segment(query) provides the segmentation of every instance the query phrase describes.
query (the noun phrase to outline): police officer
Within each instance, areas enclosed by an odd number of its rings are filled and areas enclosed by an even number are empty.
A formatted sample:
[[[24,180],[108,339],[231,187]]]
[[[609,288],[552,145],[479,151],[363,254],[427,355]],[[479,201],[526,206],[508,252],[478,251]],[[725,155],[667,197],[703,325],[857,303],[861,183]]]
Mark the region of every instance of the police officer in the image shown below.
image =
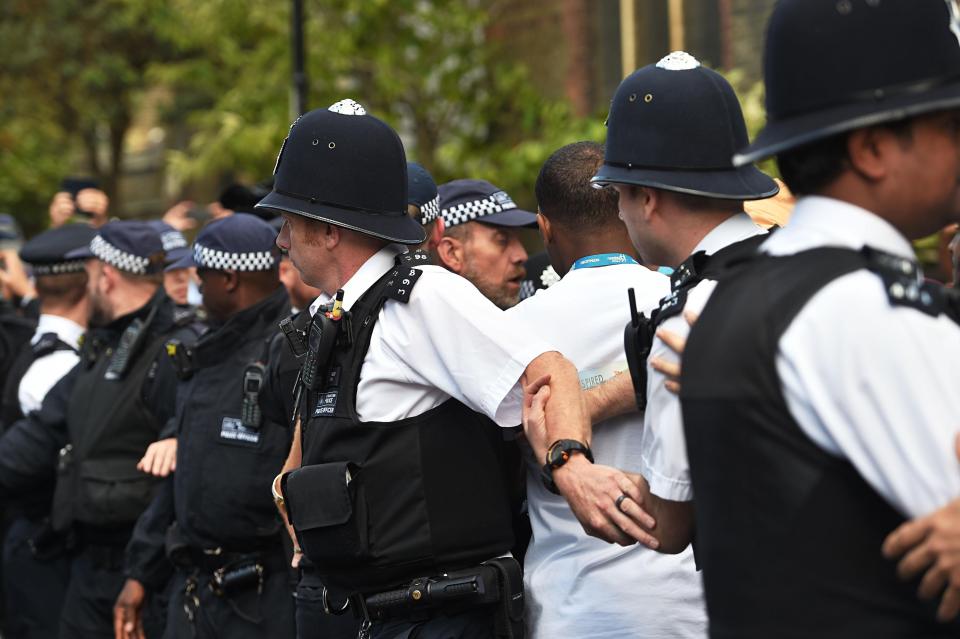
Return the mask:
[[[414,162],[407,162],[408,199],[407,204],[407,212],[423,226],[426,238],[419,248],[427,252],[433,252],[443,236],[445,228],[439,205],[440,201],[438,189],[433,177],[421,164]]]
[[[444,224],[443,236],[435,249],[437,263],[471,281],[485,297],[504,310],[517,304],[520,298],[520,287],[525,274],[523,265],[528,256],[520,240],[518,228],[535,226],[537,216],[519,208],[505,191],[484,180],[460,179],[439,186],[440,214]]]
[[[166,257],[163,280],[165,293],[176,305],[177,319],[196,316],[195,309],[189,304],[189,292],[192,274],[189,262],[191,255],[189,244],[181,232],[165,222],[158,220],[147,221],[160,235]]]
[[[685,350],[681,395],[697,518],[698,558],[702,566],[712,637],[956,637],[960,626],[937,623],[935,602],[917,599],[917,584],[898,580],[896,566],[879,553],[884,537],[907,518],[928,513],[960,494],[960,474],[954,452],[960,401],[955,391],[955,364],[960,354],[960,330],[951,316],[945,289],[925,282],[908,239],[924,236],[960,218],[960,26],[955,3],[936,0],[782,0],[773,11],[764,48],[768,124],[753,143],[734,158],[739,166],[775,154],[784,181],[799,198],[789,225],[763,242],[762,254],[741,264],[720,282],[691,333]],[[919,591],[925,598],[937,596],[945,583],[933,581]]]
[[[112,605],[123,584],[123,551],[138,516],[149,503],[158,481],[135,467],[150,443],[169,436],[176,383],[175,373],[162,348],[167,338],[188,332],[174,323],[172,304],[161,289],[164,255],[159,235],[143,222],[119,221],[102,226],[87,248],[68,254],[67,258],[86,258],[91,329],[81,346],[80,363],[48,392],[39,410],[16,423],[0,442],[0,484],[7,493],[24,490],[49,473],[52,466],[58,466],[52,516],[53,530],[74,534],[77,546],[70,568],[70,577],[61,623],[61,637],[112,637]]]
[[[603,161],[603,148],[594,142],[580,142],[563,147],[551,155],[541,169],[536,184],[540,232],[555,269],[562,277],[555,285],[505,312],[508,318],[523,321],[563,351],[577,367],[582,388],[592,389],[620,375],[629,378],[623,346],[623,327],[629,315],[625,302],[627,288],[634,288],[637,306],[649,312],[670,291],[668,278],[639,264],[626,229],[618,218],[617,195],[611,190],[594,190],[588,181]],[[617,636],[654,637],[706,637],[706,619],[700,582],[690,549],[677,556],[665,556],[638,544],[621,547],[586,537],[564,500],[541,482],[541,461],[529,458],[527,468],[528,506],[534,532],[524,563],[529,629],[533,638],[568,636],[586,639]],[[597,424],[591,444],[597,461],[636,473],[641,467],[642,414],[634,413]],[[573,313],[579,321],[559,320]]]
[[[346,600],[361,620],[361,636],[481,637],[508,636],[519,622],[518,572],[508,559],[497,561],[511,547],[510,514],[497,458],[502,439],[491,425],[514,426],[520,422],[521,375],[535,379],[549,373],[558,391],[547,405],[547,424],[565,457],[551,474],[581,516],[612,537],[617,524],[630,526],[611,504],[622,489],[636,492],[626,475],[589,463],[589,431],[573,366],[522,327],[506,323],[499,311],[465,280],[438,267],[426,266],[400,246],[424,241],[423,228],[406,214],[406,160],[397,134],[353,101],[343,101],[326,110],[312,111],[295,121],[279,155],[274,191],[257,206],[279,211],[287,222],[277,241],[310,283],[322,289],[322,304],[302,341],[308,348],[301,374],[300,425],[303,467],[281,477],[279,489],[303,550],[320,571],[331,610]],[[599,492],[610,495],[610,509],[590,508]]]
[[[2,398],[0,422],[9,425],[38,409],[50,388],[77,364],[80,339],[85,330],[88,316],[87,295],[87,278],[83,259],[67,259],[66,254],[89,244],[96,232],[92,227],[75,223],[43,232],[22,246],[19,256],[32,267],[41,310],[37,328],[31,341],[22,347],[10,370]],[[51,531],[49,519],[55,476],[52,465],[47,476],[32,483],[29,490],[18,491],[8,502],[8,514],[12,519],[4,543],[3,558],[5,607],[15,613],[8,616],[5,635],[14,638],[56,637],[69,574],[69,559],[66,554],[66,538]]]
[[[139,520],[132,547],[163,537],[146,529],[166,520],[159,513],[175,504],[175,525],[166,535],[167,552],[177,569],[173,579],[166,637],[280,637],[293,635],[293,605],[283,544],[285,533],[266,488],[283,463],[292,434],[285,417],[284,403],[292,400],[265,387],[270,343],[280,321],[289,315],[289,298],[278,277],[278,252],[272,227],[255,216],[239,213],[214,221],[202,229],[193,245],[193,260],[201,280],[204,303],[213,326],[195,344],[171,343],[167,346],[180,378],[176,419],[178,445],[172,504],[168,495],[161,494]],[[137,625],[143,586],[162,588],[164,583],[140,583],[132,578],[127,584],[115,610],[117,625],[127,625],[131,636]]]
[[[21,346],[29,341],[36,328],[36,315],[29,306],[24,307],[22,298],[29,283],[25,274],[17,252],[22,244],[22,237],[18,226],[13,217],[7,214],[0,214],[0,389],[5,385],[8,371],[19,351]],[[16,282],[22,283],[16,289],[10,285]]]
[[[636,318],[628,333],[631,342],[627,347],[638,407],[645,408],[640,471],[648,483],[647,508],[658,511],[661,521],[655,534],[665,549],[683,549],[690,541],[693,529],[692,494],[682,432],[680,406],[671,377],[677,360],[657,329],[684,337],[689,329],[682,312],[700,310],[713,289],[722,264],[740,254],[755,252],[765,234],[743,210],[743,201],[768,197],[779,191],[776,182],[752,166],[733,167],[732,155],[748,141],[745,123],[734,90],[724,78],[685,52],[675,52],[633,73],[620,84],[611,103],[604,163],[591,180],[596,187],[612,187],[618,192],[620,215],[643,261],[673,268],[671,291],[650,318]],[[641,507],[631,500],[621,500],[620,508],[631,512]],[[625,386],[625,377],[615,383]]]

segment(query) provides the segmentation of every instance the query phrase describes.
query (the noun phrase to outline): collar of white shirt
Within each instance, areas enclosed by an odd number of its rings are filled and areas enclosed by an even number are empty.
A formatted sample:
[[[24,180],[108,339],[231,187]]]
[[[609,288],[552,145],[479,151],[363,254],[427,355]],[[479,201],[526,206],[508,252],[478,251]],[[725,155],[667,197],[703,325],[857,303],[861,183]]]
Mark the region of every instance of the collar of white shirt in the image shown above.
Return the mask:
[[[762,246],[763,251],[773,255],[785,255],[824,246],[833,246],[857,249],[867,246],[912,260],[917,259],[909,241],[887,221],[865,209],[847,202],[822,196],[805,196],[797,201],[789,223],[785,228],[773,234]]]
[[[75,349],[79,349],[79,340],[85,331],[84,327],[69,319],[60,316],[48,314],[41,314],[39,318],[37,327],[31,343],[36,344],[43,334],[52,333],[57,335],[59,339]]]
[[[691,255],[700,251],[712,254],[734,243],[765,232],[762,228],[756,225],[745,211],[729,217],[704,236],[691,253]]]
[[[389,244],[370,257],[343,286],[344,295],[343,304],[344,310],[350,310],[353,304],[385,273],[394,266],[397,255],[406,252],[406,248],[398,244]],[[309,307],[311,316],[315,314],[318,308],[322,305],[330,302],[334,297],[322,292]]]

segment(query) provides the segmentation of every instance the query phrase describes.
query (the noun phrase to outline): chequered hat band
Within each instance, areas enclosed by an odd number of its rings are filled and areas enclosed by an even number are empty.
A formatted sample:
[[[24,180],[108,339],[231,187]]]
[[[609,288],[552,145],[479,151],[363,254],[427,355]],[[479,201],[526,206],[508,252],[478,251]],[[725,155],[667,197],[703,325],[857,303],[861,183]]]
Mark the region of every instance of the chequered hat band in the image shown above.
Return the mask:
[[[502,193],[501,191],[490,196],[458,204],[452,207],[441,209],[440,215],[444,220],[446,228],[472,221],[483,216],[516,208],[516,204]]]
[[[148,273],[151,265],[151,259],[139,256],[124,251],[104,240],[102,236],[98,235],[91,241],[90,251],[100,260],[122,271],[138,275],[144,275]]]
[[[275,258],[271,251],[253,252],[248,253],[228,252],[206,247],[195,241],[194,246],[194,260],[197,267],[219,270],[254,271],[264,271],[273,268],[275,262]]]
[[[421,213],[421,223],[425,225],[440,217],[439,194],[431,200],[425,203],[420,207]]]
[[[85,260],[73,260],[63,262],[32,265],[32,271],[35,276],[55,275],[79,272],[84,270]]]

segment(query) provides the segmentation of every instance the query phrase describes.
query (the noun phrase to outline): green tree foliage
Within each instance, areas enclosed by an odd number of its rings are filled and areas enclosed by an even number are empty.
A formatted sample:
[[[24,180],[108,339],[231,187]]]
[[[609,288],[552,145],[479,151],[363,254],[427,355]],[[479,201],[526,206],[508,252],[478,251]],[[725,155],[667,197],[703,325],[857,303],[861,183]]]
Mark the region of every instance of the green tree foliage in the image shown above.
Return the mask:
[[[35,228],[45,220],[46,205],[60,178],[85,165],[113,197],[113,211],[123,213],[116,190],[125,135],[146,97],[164,96],[160,111],[168,132],[168,175],[182,183],[232,175],[251,181],[268,177],[290,121],[290,2],[269,0],[7,0],[0,9],[0,86],[5,96],[0,108],[0,209],[11,208]],[[502,3],[477,0],[304,0],[305,32],[311,108],[323,107],[350,96],[398,129],[406,144],[409,157],[425,164],[439,181],[468,176],[488,179],[510,192],[521,206],[534,207],[532,188],[538,169],[549,153],[564,144],[581,139],[605,140],[604,112],[579,119],[565,102],[545,98],[535,90],[525,67],[505,54],[488,34]],[[758,87],[740,87],[751,130],[762,114]]]
[[[124,138],[136,109],[139,94],[147,85],[146,72],[150,66],[175,54],[164,34],[178,18],[163,0],[9,0],[0,5],[0,90],[4,96],[0,113],[0,206],[12,208],[28,228],[39,226],[56,185],[78,158],[116,202],[116,183],[120,170]]]
[[[352,97],[399,130],[407,146],[408,156],[425,164],[439,181],[468,176],[489,179],[507,190],[524,205],[533,206],[532,185],[541,163],[552,150],[569,141],[603,138],[602,116],[577,120],[566,104],[542,99],[531,86],[525,68],[501,55],[495,42],[488,41],[485,31],[498,10],[496,3],[456,0],[324,0],[305,2],[310,108],[324,107],[344,97]],[[248,0],[241,9],[228,0],[200,4],[181,0],[174,5],[195,28],[191,44],[203,53],[178,65],[167,65],[157,77],[177,87],[169,116],[187,120],[194,132],[186,148],[172,154],[172,168],[179,177],[193,178],[219,171],[239,171],[254,180],[268,174],[291,119],[288,107],[290,67],[287,6],[263,0]]]

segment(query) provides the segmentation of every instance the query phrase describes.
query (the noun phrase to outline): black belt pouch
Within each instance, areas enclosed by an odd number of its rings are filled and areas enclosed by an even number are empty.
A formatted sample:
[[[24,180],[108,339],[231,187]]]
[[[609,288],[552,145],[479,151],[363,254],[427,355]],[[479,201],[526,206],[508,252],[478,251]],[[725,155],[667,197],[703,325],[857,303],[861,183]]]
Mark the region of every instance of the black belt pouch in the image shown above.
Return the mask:
[[[347,461],[306,466],[285,474],[280,482],[287,510],[303,552],[322,571],[348,569],[368,559],[367,512],[359,479],[360,469]]]

